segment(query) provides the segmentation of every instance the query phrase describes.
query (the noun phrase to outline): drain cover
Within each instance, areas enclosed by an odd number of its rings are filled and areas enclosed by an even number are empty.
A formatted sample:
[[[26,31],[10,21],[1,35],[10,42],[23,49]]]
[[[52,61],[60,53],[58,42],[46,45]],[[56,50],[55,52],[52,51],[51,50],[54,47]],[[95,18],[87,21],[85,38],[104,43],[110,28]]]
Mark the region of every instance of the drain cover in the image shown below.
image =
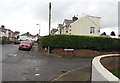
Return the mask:
[[[66,71],[60,71],[63,73],[68,72]]]

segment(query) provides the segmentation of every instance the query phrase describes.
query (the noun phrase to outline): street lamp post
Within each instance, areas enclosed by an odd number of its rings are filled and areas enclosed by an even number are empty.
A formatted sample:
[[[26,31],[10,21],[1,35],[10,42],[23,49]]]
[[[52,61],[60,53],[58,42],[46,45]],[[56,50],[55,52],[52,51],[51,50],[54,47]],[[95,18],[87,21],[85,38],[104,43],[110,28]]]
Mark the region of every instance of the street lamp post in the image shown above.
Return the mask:
[[[39,25],[39,37],[40,35],[40,24],[37,24],[35,25]]]

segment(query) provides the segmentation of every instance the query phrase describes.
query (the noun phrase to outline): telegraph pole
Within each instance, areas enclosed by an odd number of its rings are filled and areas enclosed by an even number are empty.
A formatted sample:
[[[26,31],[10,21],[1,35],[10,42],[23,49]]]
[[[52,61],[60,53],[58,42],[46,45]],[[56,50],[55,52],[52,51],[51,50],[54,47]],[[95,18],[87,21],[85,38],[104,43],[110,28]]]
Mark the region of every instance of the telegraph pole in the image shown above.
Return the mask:
[[[50,33],[51,23],[51,2],[49,2],[49,36],[51,32]]]
[[[51,26],[51,2],[49,2],[49,36],[51,34],[50,30]],[[48,55],[50,52],[50,46],[48,46]]]

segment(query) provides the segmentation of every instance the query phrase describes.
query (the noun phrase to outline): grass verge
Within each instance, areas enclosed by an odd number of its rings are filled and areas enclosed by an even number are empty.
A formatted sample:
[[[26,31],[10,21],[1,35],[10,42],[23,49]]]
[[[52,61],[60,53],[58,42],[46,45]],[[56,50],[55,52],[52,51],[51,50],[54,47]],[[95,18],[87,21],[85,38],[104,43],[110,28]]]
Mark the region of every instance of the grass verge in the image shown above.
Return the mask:
[[[110,71],[112,73],[117,77],[120,79],[120,68],[116,69],[114,69]]]

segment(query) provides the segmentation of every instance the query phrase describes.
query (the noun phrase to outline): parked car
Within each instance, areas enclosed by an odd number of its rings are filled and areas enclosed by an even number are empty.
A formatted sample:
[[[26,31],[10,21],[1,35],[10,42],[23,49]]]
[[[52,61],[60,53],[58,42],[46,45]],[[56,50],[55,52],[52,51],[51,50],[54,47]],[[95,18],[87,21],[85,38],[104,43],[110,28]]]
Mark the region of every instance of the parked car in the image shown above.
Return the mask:
[[[20,44],[21,41],[20,40],[16,40],[15,39],[14,44]]]
[[[20,44],[21,41],[24,41],[22,40],[16,40],[15,39],[14,44]]]
[[[19,50],[29,50],[30,51],[32,47],[32,43],[29,41],[21,41],[21,43],[19,45]]]

